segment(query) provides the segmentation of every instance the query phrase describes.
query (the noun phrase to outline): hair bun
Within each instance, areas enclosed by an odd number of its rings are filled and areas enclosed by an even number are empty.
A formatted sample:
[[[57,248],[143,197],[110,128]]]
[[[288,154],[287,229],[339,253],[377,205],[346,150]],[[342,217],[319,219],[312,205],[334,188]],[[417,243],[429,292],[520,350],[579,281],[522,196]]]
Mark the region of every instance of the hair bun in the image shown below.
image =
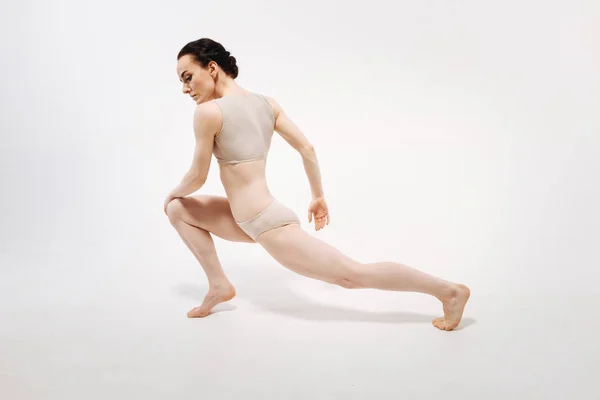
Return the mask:
[[[236,58],[233,56],[229,56],[229,65],[233,74],[231,76],[235,79],[238,75],[239,70],[237,64]]]
[[[177,58],[178,60],[185,55],[191,55],[193,60],[197,62],[204,68],[212,61],[216,62],[228,76],[234,79],[238,76],[239,71],[236,58],[219,43],[209,38],[203,38],[190,42],[183,47],[178,54]]]

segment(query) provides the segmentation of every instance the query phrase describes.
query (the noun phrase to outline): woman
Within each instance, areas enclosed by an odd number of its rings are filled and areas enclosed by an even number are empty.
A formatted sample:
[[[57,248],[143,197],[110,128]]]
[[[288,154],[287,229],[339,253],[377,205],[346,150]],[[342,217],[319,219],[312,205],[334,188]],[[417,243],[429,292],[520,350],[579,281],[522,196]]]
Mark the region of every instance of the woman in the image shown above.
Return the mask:
[[[443,304],[444,316],[433,320],[433,325],[442,330],[452,330],[459,324],[470,292],[466,286],[449,282],[395,262],[361,263],[349,258],[333,247],[310,235],[301,228],[299,219],[293,211],[273,198],[268,188],[265,177],[266,159],[273,131],[278,132],[301,156],[310,183],[312,198],[308,211],[308,222],[314,222],[317,231],[329,224],[330,219],[321,184],[320,172],[315,149],[278,103],[272,98],[245,90],[234,81],[239,73],[235,58],[220,44],[208,38],[203,38],[185,45],[178,55],[177,74],[183,85],[183,92],[191,96],[197,105],[194,116],[195,151],[191,168],[182,181],[165,199],[164,210],[173,226],[204,269],[209,283],[209,290],[202,304],[188,312],[189,317],[206,317],[215,305],[234,298],[236,291],[222,269],[211,234],[230,241],[258,243],[280,264],[302,275],[348,288],[375,288],[385,290],[422,292],[437,297]],[[204,195],[188,196],[202,187],[206,179],[213,152],[218,161],[221,178],[227,197]]]

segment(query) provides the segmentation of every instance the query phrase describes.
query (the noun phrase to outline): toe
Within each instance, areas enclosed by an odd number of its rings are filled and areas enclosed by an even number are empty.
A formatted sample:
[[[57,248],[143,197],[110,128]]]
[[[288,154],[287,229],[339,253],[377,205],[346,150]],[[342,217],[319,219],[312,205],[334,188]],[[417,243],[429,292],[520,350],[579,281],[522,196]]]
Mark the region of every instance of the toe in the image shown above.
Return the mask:
[[[208,314],[203,310],[202,311],[202,307],[196,307],[188,312],[187,315],[190,318],[199,318],[204,317]]]
[[[440,317],[433,320],[433,325],[439,329],[442,330],[448,330],[449,326],[447,322],[444,319],[444,317]]]

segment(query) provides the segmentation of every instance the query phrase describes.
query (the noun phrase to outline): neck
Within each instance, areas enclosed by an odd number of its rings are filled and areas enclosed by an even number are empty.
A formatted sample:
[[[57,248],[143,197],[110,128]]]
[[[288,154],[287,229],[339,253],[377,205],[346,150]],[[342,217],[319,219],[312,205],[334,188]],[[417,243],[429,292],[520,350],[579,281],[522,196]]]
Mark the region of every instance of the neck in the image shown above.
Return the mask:
[[[215,88],[214,95],[215,98],[220,98],[224,96],[229,95],[242,94],[248,92],[241,87],[231,78],[227,77],[227,78],[219,80]]]

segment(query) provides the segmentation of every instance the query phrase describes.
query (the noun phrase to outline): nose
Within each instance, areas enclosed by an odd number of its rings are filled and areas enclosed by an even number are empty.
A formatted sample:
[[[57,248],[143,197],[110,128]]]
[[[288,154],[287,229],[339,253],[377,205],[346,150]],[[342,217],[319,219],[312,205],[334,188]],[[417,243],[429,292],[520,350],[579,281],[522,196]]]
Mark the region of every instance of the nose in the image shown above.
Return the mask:
[[[190,88],[185,85],[183,85],[183,89],[182,90],[184,94],[188,93],[190,90]]]

